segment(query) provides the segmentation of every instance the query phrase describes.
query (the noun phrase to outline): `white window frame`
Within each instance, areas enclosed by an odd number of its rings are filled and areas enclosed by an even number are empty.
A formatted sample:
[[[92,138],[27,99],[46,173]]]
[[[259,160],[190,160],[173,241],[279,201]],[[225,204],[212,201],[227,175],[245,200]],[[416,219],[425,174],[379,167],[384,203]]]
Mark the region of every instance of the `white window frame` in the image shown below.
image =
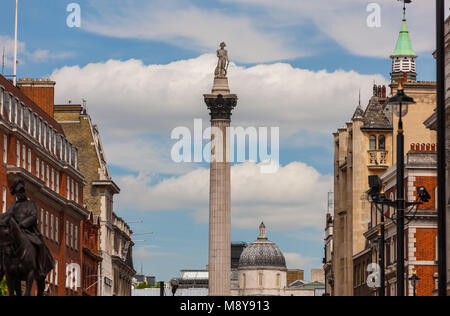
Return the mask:
[[[41,217],[40,215],[41,219],[40,228],[41,234],[44,234],[45,233],[45,229],[44,224],[45,220],[44,216],[45,217],[44,209],[41,208]]]
[[[74,236],[74,246],[75,250],[79,250],[78,244],[79,238],[78,239],[79,230],[77,225],[74,226],[75,231]]]
[[[40,177],[40,161],[39,157],[36,157],[36,175],[39,179]]]
[[[20,112],[20,121],[18,117],[18,124],[21,129],[23,129],[23,121],[24,107],[23,103],[18,100],[17,107],[17,111],[18,115]]]
[[[69,240],[70,234],[70,228],[69,221],[66,220],[66,229],[65,234],[66,246],[69,247],[70,243],[70,238]]]
[[[55,242],[58,243],[59,243],[59,219],[56,215],[55,217]]]
[[[5,213],[7,210],[7,188],[5,187],[3,187],[2,192],[2,213]]]
[[[73,250],[74,246],[74,227],[73,223],[70,223],[70,248],[72,248]]]
[[[55,171],[52,167],[51,169],[51,182],[50,180],[51,184],[50,182],[51,188],[54,192],[55,190]]]
[[[59,268],[58,260],[55,260],[55,269],[54,267],[55,273],[55,286],[58,286],[58,266]]]
[[[12,123],[12,118],[13,102],[13,96],[12,94],[8,92],[9,96],[9,102],[8,107],[9,105],[8,121]]]
[[[28,170],[31,174],[32,170],[32,153],[30,148],[28,148]]]
[[[46,164],[46,182],[45,180],[47,187],[50,187],[50,168],[48,164]]]
[[[3,117],[4,115],[4,90],[1,86],[0,88],[0,117]]]
[[[19,167],[20,167],[21,163],[21,145],[19,140],[16,140],[16,166]]]
[[[22,147],[22,154],[21,152],[22,158],[22,168],[26,170],[26,161],[27,149],[25,144],[23,144]]]
[[[52,214],[50,214],[50,239],[53,240],[54,240],[54,215]]]
[[[70,198],[73,202],[74,200],[74,181],[75,180],[71,179],[71,191]]]
[[[60,191],[60,174],[57,170],[56,175],[56,191],[59,195]]]
[[[49,237],[49,215],[48,211],[45,211],[45,235],[48,239]]]
[[[8,136],[6,135],[4,135],[3,140],[3,162],[6,166],[7,165],[8,157]]]
[[[66,176],[66,196],[69,201],[70,199],[70,177]]]
[[[79,203],[79,188],[78,183],[75,183],[75,202],[78,203]]]

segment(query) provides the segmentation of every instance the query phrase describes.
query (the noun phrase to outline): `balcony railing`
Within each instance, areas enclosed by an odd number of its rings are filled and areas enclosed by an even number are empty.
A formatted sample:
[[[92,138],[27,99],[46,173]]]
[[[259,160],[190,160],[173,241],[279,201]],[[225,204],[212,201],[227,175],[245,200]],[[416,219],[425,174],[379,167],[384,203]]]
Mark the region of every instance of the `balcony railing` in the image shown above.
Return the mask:
[[[388,169],[387,158],[388,153],[387,151],[377,150],[369,150],[368,153],[368,168],[371,169]]]

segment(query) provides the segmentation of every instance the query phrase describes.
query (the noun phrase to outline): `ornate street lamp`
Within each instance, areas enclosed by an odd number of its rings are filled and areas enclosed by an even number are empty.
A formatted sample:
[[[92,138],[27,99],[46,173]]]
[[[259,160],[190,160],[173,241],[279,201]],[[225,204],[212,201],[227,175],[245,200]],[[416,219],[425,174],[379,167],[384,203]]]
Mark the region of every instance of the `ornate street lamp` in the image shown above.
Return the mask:
[[[385,217],[389,219],[397,225],[398,230],[400,226],[402,227],[400,235],[397,230],[397,233],[398,237],[404,235],[405,216],[409,218],[406,224],[408,224],[415,218],[418,208],[418,206],[428,202],[431,198],[425,187],[419,187],[416,189],[417,193],[417,201],[413,202],[407,202],[403,199],[404,207],[401,218],[399,215],[399,211],[398,207],[400,200],[393,201],[387,198],[382,189],[381,179],[377,176],[369,176],[369,184],[370,188],[367,193],[369,202],[373,203],[381,214],[381,223],[377,238],[375,242],[379,243],[379,247],[380,255],[379,259],[380,265],[380,283],[381,283],[379,295],[381,296],[385,296],[385,287],[384,283],[385,279],[385,259],[384,255],[385,237]],[[404,273],[404,248],[397,245],[397,272],[400,266]],[[393,207],[397,207],[396,216],[391,217],[384,213],[384,206]],[[398,296],[404,296],[404,285],[403,288],[403,292],[398,292]],[[401,248],[401,253],[399,257],[399,248]],[[400,265],[399,258],[403,258]],[[404,284],[404,274],[402,280],[402,284]],[[397,282],[398,282],[399,275],[397,275]],[[381,204],[381,209],[377,206]],[[399,226],[399,217],[401,220]],[[397,283],[398,288],[401,286]]]
[[[413,274],[412,275],[409,279],[413,288],[413,295],[414,297],[418,295],[416,295],[417,283],[422,280],[417,276],[416,271],[417,270],[413,270]]]
[[[402,118],[407,114],[409,104],[413,104],[415,103],[414,99],[405,94],[403,84],[403,79],[398,79],[398,89],[397,94],[388,100],[387,103],[393,105],[394,112],[399,118],[398,124],[397,143],[397,198],[396,202],[397,216],[396,223],[397,221],[397,290],[398,296],[404,296],[405,291],[404,272],[404,223],[406,204],[405,204],[404,181],[404,137],[403,122]]]

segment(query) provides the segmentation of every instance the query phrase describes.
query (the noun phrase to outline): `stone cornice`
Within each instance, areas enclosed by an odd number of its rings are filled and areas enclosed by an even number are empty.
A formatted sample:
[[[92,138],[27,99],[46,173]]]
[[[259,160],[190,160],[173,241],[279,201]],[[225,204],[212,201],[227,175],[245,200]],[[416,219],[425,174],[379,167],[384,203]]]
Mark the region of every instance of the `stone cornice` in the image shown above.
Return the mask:
[[[13,176],[18,175],[38,187],[39,191],[53,201],[57,203],[62,206],[63,211],[72,210],[76,214],[82,218],[86,218],[89,216],[90,212],[86,209],[73,201],[68,200],[56,192],[47,187],[44,182],[26,170],[20,167],[11,166],[7,166],[7,176]]]
[[[120,193],[120,189],[114,181],[110,180],[95,180],[97,181],[93,181],[92,184],[93,186],[106,187],[110,188],[113,193],[114,194],[118,194]]]
[[[133,267],[131,267],[124,261],[120,257],[116,255],[112,255],[111,257],[113,264],[117,264],[118,265],[129,273],[130,277],[134,276],[136,273],[136,272]]]

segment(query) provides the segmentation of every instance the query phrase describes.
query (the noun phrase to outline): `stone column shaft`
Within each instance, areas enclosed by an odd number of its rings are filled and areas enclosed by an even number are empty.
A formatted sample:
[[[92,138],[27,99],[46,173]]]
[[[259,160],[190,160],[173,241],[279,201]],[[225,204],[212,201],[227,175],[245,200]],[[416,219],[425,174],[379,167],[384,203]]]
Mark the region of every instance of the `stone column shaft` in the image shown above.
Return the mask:
[[[231,198],[230,167],[229,160],[227,156],[229,152],[227,148],[227,129],[230,125],[230,120],[212,120],[211,124],[213,128],[212,135],[213,134],[210,170],[210,224],[209,261],[209,273],[210,295],[219,296],[223,296],[230,295],[231,269],[231,204]],[[221,136],[216,135],[214,129],[218,132]]]
[[[205,95],[205,101],[211,113],[211,139],[210,189],[209,236],[209,296],[229,296],[231,288],[231,180],[230,169],[228,129],[231,123],[231,112],[237,104],[237,96],[229,94],[224,95],[220,94]]]

